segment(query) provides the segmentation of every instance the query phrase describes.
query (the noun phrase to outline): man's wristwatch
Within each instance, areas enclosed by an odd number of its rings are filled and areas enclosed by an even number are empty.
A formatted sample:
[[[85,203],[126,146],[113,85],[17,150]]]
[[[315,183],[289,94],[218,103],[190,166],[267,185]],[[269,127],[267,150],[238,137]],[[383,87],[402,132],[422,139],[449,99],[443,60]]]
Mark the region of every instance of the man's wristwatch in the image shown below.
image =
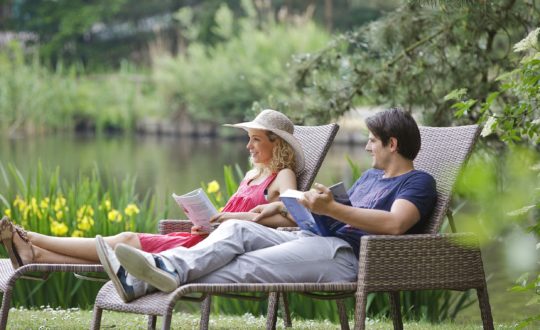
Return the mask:
[[[282,216],[286,218],[287,218],[289,213],[285,207],[282,207],[281,209],[280,207],[279,214]]]

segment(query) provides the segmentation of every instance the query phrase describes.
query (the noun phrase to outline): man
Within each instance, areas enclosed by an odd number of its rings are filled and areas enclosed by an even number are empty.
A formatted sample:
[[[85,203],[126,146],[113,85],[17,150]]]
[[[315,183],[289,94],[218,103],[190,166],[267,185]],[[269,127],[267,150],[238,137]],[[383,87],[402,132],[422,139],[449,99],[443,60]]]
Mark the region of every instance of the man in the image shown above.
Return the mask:
[[[154,255],[123,245],[118,245],[115,251],[109,248],[103,240],[98,239],[97,247],[102,263],[111,265],[108,272],[118,291],[132,289],[117,270],[123,268],[136,278],[164,292],[171,292],[184,283],[329,282],[353,281],[357,278],[359,239],[365,233],[398,235],[408,232],[415,232],[420,224],[430,216],[436,201],[435,181],[429,174],[414,169],[413,162],[420,148],[420,134],[416,123],[411,115],[396,108],[378,113],[365,121],[370,132],[366,149],[373,157],[372,168],[364,173],[348,192],[352,206],[337,203],[327,187],[317,184],[299,201],[315,213],[331,217],[343,223],[334,233],[332,237],[321,237],[306,231],[292,232],[277,231],[250,221],[230,220],[223,223],[204,241],[189,249],[177,248]],[[277,212],[274,204],[257,209],[264,216]],[[151,287],[145,286],[141,293],[152,291]]]

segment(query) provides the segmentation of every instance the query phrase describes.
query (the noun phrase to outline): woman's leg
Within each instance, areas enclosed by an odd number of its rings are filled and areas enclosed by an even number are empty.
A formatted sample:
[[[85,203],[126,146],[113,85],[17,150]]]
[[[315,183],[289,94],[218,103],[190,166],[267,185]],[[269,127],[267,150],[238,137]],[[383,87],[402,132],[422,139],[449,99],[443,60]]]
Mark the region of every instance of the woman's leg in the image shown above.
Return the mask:
[[[99,259],[96,251],[95,238],[67,237],[59,237],[49,236],[33,232],[28,232],[29,241],[33,244],[35,248],[41,248],[44,260],[39,262],[55,262],[46,258],[58,258],[60,256],[73,258],[73,260],[85,260],[94,263],[99,263]],[[113,236],[105,237],[105,241],[113,248],[119,243],[124,243],[139,249],[141,248],[137,233],[129,232],[124,232]],[[20,245],[26,244],[19,239],[15,240],[18,251]],[[17,234],[13,236],[18,238]],[[75,263],[73,262],[64,262],[67,263]]]

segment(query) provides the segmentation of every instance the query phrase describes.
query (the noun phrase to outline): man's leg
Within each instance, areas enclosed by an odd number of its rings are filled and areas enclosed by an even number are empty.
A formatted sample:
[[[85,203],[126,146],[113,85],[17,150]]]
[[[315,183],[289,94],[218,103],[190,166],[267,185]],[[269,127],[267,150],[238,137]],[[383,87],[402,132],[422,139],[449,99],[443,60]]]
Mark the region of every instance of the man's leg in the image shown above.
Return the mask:
[[[164,292],[170,292],[183,283],[190,282],[213,271],[222,267],[239,255],[249,252],[274,246],[298,239],[300,236],[296,233],[277,231],[252,222],[233,220],[229,220],[223,224],[204,241],[190,249],[180,247],[157,254],[151,254],[120,243],[115,250],[115,254],[119,262],[129,274],[148,283]]]
[[[275,230],[249,221],[233,220],[229,220],[220,225],[208,238],[191,248],[177,248],[165,251],[158,254],[172,263],[179,274],[181,283],[191,282],[200,277],[210,273],[222,267],[230,262],[239,255],[281,244],[298,239],[299,235],[295,233]]]
[[[102,236],[97,235],[95,239],[96,243],[96,249],[99,259],[117,291],[122,299],[126,302],[128,302],[143,295],[156,290],[146,283],[135,278],[127,273],[124,268],[120,264],[112,248],[108,244]]]
[[[347,243],[341,239],[330,237],[311,236],[313,237],[304,237],[275,246],[246,253],[237,257],[231,262],[214,272],[195,280],[194,283],[265,283],[332,282],[355,281],[357,277],[358,260]]]

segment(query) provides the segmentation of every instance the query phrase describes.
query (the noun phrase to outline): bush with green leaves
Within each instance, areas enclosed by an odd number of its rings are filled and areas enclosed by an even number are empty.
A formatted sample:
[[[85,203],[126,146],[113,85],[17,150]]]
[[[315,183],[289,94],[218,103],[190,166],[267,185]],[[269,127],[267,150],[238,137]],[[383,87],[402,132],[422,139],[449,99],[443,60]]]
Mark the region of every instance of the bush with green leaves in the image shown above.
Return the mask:
[[[208,45],[197,42],[191,42],[184,53],[174,56],[159,53],[153,57],[153,76],[160,99],[164,102],[163,106],[172,113],[186,111],[195,118],[220,123],[241,120],[245,118],[254,101],[282,94],[289,88],[288,77],[288,64],[293,54],[311,52],[324,46],[329,40],[329,34],[309,20],[305,19],[296,23],[290,22],[277,22],[270,16],[259,18],[250,0],[242,2],[246,16],[235,20],[231,11],[224,3],[216,13],[216,30],[222,41],[213,45]],[[187,26],[191,25],[189,12],[185,9],[176,16]],[[192,33],[187,35],[196,35],[196,29],[192,27]]]
[[[524,32],[538,23],[540,12],[538,3],[533,1],[468,1],[452,0],[440,1],[412,0],[403,2],[399,8],[368,24],[334,37],[327,47],[306,56],[298,56],[291,70],[293,83],[287,96],[267,101],[274,106],[285,109],[297,119],[307,122],[327,122],[362,104],[391,106],[398,106],[422,116],[424,123],[436,126],[449,125],[457,120],[452,116],[451,104],[443,100],[448,91],[465,86],[475,98],[481,98],[496,85],[495,78],[498,72],[506,70],[512,65],[511,46],[521,38]],[[465,116],[459,121],[471,123],[478,119],[472,116]]]
[[[517,226],[524,233],[529,233],[538,244],[530,246],[529,251],[522,251],[514,259],[523,259],[523,255],[537,255],[540,250],[540,187],[540,160],[538,156],[540,137],[540,111],[538,104],[540,93],[540,44],[538,40],[540,28],[536,28],[524,39],[514,45],[514,52],[525,55],[516,58],[514,69],[497,77],[499,85],[483,98],[471,98],[466,89],[455,90],[447,95],[446,100],[453,100],[457,117],[472,116],[479,118],[478,122],[483,125],[482,136],[500,151],[495,160],[482,162],[473,174],[468,177],[472,183],[463,192],[475,203],[479,211],[477,223],[486,224],[478,228],[470,228],[482,236],[493,237],[498,235],[509,227]],[[530,272],[520,276],[512,290],[525,292],[532,295],[529,304],[540,307],[540,274],[537,269],[540,261],[532,259],[532,263],[537,262],[536,268],[530,267]],[[540,321],[540,313],[520,322],[520,328]],[[494,166],[500,170],[493,171]]]

